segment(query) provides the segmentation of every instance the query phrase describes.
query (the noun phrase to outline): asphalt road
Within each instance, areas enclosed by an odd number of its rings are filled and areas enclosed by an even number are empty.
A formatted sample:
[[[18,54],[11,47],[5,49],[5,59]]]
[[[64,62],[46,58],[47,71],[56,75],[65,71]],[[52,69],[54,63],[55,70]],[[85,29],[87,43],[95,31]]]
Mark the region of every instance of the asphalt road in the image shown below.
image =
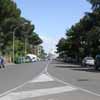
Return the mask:
[[[41,72],[44,68],[46,66],[46,62],[36,62],[38,63],[26,64],[11,65],[7,65],[5,69],[0,69],[0,93],[1,95],[6,92],[23,84],[37,76],[40,72],[41,74]]]
[[[87,100],[99,100],[100,98],[100,71],[96,71],[92,68],[94,67],[82,67],[79,65],[68,64],[66,63],[53,62],[48,68],[48,70],[47,70],[50,74],[51,75],[56,78],[60,80],[62,80],[60,81],[66,84],[69,84],[71,86],[75,86],[80,92],[78,94],[81,94],[81,92],[83,92],[82,94],[86,93],[85,94],[91,95],[89,97],[83,96],[82,97],[84,98],[78,99],[80,98],[76,98],[79,100],[83,99],[82,100],[86,97]],[[70,99],[73,100],[77,100],[75,99]],[[75,93],[76,95],[77,93],[77,92]],[[92,97],[91,99],[89,98]]]
[[[0,95],[0,100],[86,100],[100,100],[100,72],[95,72],[93,69],[89,68],[82,68],[82,67],[78,65],[66,64],[53,61],[54,62],[41,62],[32,64],[28,64],[15,66],[9,66],[5,71],[1,71],[1,75],[2,75],[5,73],[9,73],[10,76],[7,79],[11,79],[7,82],[9,82],[9,84],[5,83],[5,86],[7,87],[1,87],[3,86],[3,82],[2,81],[2,86],[0,86],[0,90],[1,92],[1,88],[8,90],[5,88],[10,87],[11,89],[11,82],[13,82],[12,84],[14,88],[14,89],[8,91],[10,92],[3,92],[5,93]],[[2,79],[4,79],[4,77],[2,76],[0,78],[3,77]],[[10,78],[11,77],[14,77],[14,81],[13,78]],[[16,89],[15,86],[18,86]],[[5,75],[6,77],[7,75],[7,74]],[[12,73],[9,72],[14,72]],[[25,85],[24,83],[25,81]],[[19,87],[18,85],[19,83]]]

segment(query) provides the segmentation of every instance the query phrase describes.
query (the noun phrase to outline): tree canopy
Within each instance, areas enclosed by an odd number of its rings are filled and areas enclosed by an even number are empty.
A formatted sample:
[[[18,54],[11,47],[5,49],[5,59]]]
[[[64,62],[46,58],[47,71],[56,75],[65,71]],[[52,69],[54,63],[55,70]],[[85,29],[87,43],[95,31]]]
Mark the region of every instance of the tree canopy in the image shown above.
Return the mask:
[[[34,26],[30,21],[25,18],[21,16],[21,10],[17,7],[16,3],[11,0],[0,0],[0,52],[3,53],[10,53],[12,52],[12,48],[13,34],[15,35],[15,41],[16,45],[20,45],[18,46],[16,46],[16,52],[18,52],[18,50],[22,50],[21,49],[23,50],[19,52],[22,52],[23,52],[25,39],[27,39],[27,43],[28,47],[30,45],[37,45],[42,43],[42,41],[38,34],[34,32],[35,28],[35,24]]]
[[[57,45],[57,51],[60,55],[63,51],[63,55],[71,56],[72,57],[77,58],[78,61],[82,58],[86,56],[90,55],[94,57],[98,53],[100,53],[100,0],[86,0],[89,1],[92,5],[92,7],[93,11],[91,12],[87,12],[83,18],[78,22],[74,25],[72,25],[72,27],[66,31],[66,39],[65,37],[64,42],[61,42],[62,38],[61,41],[60,39]]]

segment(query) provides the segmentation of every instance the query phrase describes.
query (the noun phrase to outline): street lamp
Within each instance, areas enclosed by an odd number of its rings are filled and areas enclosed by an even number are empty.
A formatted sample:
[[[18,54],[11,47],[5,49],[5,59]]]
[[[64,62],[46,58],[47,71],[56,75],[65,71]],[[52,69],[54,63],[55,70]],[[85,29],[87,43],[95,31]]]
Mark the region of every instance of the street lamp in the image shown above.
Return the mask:
[[[18,26],[14,28],[13,33],[13,62],[14,64],[15,56],[15,51],[14,53],[15,49],[15,33],[17,28],[18,28],[20,27]],[[26,41],[27,43],[26,35],[25,37],[25,55],[26,53]],[[22,26],[23,26],[27,24],[28,23],[24,23],[19,26]],[[25,32],[24,31],[24,33],[25,33]]]
[[[14,45],[15,41],[15,32],[18,27],[15,27],[13,31],[13,64],[15,60],[14,56],[15,58],[15,51],[14,53],[15,49],[14,46],[15,48],[15,43]]]
[[[25,51],[24,52],[26,56],[27,50],[27,38],[25,36]]]
[[[24,41],[24,53],[26,56],[27,50],[27,42],[28,38],[27,40],[28,34],[27,36],[28,31],[24,32],[26,31],[23,31],[25,40]],[[23,25],[23,26],[28,24],[26,21]]]

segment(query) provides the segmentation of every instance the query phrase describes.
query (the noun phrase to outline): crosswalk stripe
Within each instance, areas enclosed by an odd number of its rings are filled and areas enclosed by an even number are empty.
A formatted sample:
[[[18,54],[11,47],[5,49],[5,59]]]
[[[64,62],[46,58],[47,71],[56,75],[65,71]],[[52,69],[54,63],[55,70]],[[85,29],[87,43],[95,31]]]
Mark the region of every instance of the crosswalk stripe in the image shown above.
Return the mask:
[[[54,81],[54,80],[51,76],[44,74],[42,74],[35,79],[29,82],[32,83],[41,82],[45,82]]]
[[[8,95],[1,98],[0,99],[1,100],[18,100],[30,98],[35,97],[43,96],[55,94],[67,92],[74,91],[78,89],[73,87],[68,86],[64,86],[62,87],[57,87],[45,89],[41,89],[30,91],[14,92],[9,94]]]

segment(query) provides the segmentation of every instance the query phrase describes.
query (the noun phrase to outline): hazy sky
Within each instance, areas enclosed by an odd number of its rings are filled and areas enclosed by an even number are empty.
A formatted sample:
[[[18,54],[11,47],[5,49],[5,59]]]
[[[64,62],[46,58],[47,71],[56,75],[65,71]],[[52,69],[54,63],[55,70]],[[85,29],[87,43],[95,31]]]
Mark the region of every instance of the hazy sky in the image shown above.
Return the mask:
[[[15,0],[17,4],[17,6],[21,9],[22,13],[22,16],[31,21],[35,26],[35,30],[43,40],[44,41],[43,45],[46,52],[48,52],[53,49],[54,50],[57,43],[59,39],[65,35],[66,29],[70,28],[70,27],[81,19],[84,15],[84,13],[90,11],[91,5],[85,0]]]

